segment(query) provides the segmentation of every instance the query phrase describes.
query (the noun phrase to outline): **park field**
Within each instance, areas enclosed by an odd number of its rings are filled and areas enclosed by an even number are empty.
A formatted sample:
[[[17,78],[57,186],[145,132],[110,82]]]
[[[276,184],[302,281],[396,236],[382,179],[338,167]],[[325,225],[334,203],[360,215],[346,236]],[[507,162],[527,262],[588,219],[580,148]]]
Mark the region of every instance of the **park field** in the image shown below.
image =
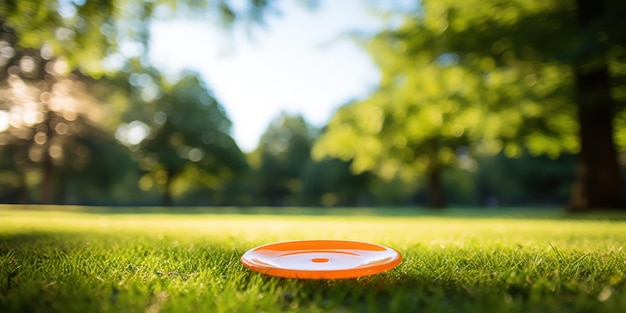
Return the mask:
[[[499,211],[453,210],[437,212],[402,209],[342,209],[334,210],[295,208],[191,209],[0,206],[0,312],[363,312],[623,312],[626,305],[626,214],[581,215],[569,216],[554,210],[509,210]],[[341,239],[373,242],[393,247],[403,255],[402,263],[391,271],[363,278],[339,280],[303,280],[276,278],[252,272],[241,265],[240,257],[246,250],[265,243],[298,239]]]

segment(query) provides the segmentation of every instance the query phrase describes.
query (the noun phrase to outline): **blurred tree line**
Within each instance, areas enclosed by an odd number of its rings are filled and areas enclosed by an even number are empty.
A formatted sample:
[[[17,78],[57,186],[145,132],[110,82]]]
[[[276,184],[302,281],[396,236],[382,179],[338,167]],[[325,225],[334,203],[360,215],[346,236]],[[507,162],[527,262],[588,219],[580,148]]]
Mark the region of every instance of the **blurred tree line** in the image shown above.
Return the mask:
[[[324,206],[401,205],[445,206],[554,205],[569,203],[573,211],[599,207],[623,207],[624,151],[626,147],[626,61],[626,7],[622,1],[499,1],[423,1],[416,11],[402,13],[402,25],[362,40],[383,75],[379,85],[369,96],[340,106],[327,125],[318,130],[300,116],[277,115],[262,136],[256,150],[243,154],[232,137],[229,116],[199,75],[191,70],[168,78],[146,60],[151,19],[208,15],[227,28],[242,22],[262,23],[266,15],[274,10],[273,1],[172,1],[58,0],[30,1],[8,0],[0,3],[0,202],[119,205],[301,205]],[[140,53],[128,56],[123,48],[133,44]]]

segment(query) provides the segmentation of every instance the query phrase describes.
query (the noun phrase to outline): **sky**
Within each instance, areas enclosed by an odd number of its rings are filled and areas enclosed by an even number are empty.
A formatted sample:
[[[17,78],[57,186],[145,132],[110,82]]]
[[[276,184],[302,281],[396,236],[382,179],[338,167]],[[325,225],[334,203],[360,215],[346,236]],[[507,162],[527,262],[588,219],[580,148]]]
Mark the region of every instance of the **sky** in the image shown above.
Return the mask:
[[[150,60],[154,65],[167,73],[174,74],[188,68],[200,73],[226,111],[233,124],[233,136],[243,151],[248,152],[255,149],[261,136],[272,120],[284,111],[290,114],[302,114],[309,123],[319,127],[324,125],[337,107],[354,99],[366,96],[376,85],[379,79],[379,72],[362,47],[344,36],[350,31],[361,31],[374,33],[385,24],[381,18],[371,14],[364,0],[344,0],[340,1],[322,1],[320,6],[314,10],[308,9],[294,1],[279,2],[280,16],[269,16],[265,25],[251,28],[251,35],[242,27],[229,32],[205,21],[171,21],[155,23],[151,29]]]

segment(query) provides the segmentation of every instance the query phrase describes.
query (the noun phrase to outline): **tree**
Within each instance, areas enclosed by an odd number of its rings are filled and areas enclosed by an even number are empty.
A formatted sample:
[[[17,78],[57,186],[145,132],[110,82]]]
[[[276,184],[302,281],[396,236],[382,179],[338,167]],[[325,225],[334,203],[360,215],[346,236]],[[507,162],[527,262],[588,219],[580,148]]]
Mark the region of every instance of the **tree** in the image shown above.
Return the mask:
[[[305,168],[310,161],[310,151],[314,136],[314,129],[300,116],[291,116],[283,113],[272,121],[261,138],[258,147],[253,153],[257,166],[255,181],[255,192],[259,200],[271,205],[282,205],[296,201],[295,197],[300,191],[302,187],[301,177]]]
[[[574,68],[577,104],[580,127],[580,140],[581,148],[576,181],[569,208],[573,211],[581,211],[599,207],[626,207],[622,192],[622,185],[613,134],[613,121],[615,114],[615,100],[612,95],[613,78],[609,68],[612,57],[624,58],[626,45],[626,21],[626,5],[621,1],[599,1],[577,0],[577,18],[581,39],[575,51]]]
[[[431,23],[430,29],[434,31],[438,22],[448,23],[451,27],[446,28],[442,35],[451,52],[462,54],[473,54],[494,58],[498,69],[525,62],[533,66],[544,66],[548,64],[561,64],[564,75],[572,77],[562,82],[562,86],[572,88],[567,98],[569,106],[574,113],[579,129],[576,148],[579,152],[578,174],[569,207],[574,210],[584,210],[601,207],[620,207],[624,205],[615,147],[613,140],[613,112],[617,109],[610,88],[623,89],[623,84],[612,85],[608,68],[623,63],[625,41],[624,36],[626,7],[622,1],[557,1],[551,2],[526,0],[510,4],[497,1],[492,2],[489,12],[480,8],[481,3],[466,2],[453,4],[431,3],[426,4]],[[503,42],[510,47],[500,53],[483,48],[490,42]],[[463,40],[472,34],[481,34],[477,41]],[[548,94],[548,99],[554,99],[553,94]],[[550,102],[544,101],[546,106],[551,106]],[[463,27],[452,27],[463,23]]]
[[[262,22],[267,11],[271,9],[270,1],[262,0],[251,0],[235,3],[228,1],[207,1],[185,0],[181,1],[159,0],[154,1],[122,0],[5,0],[0,3],[0,18],[5,19],[7,24],[14,29],[19,39],[18,47],[39,49],[43,47],[52,54],[68,64],[70,69],[77,69],[86,74],[99,77],[107,71],[107,62],[127,57],[120,47],[134,46],[142,53],[148,50],[149,26],[153,19],[182,16],[187,16],[208,19],[228,27],[240,21]]]
[[[368,98],[345,105],[336,112],[329,123],[326,131],[317,142],[312,154],[318,160],[330,156],[352,161],[351,167],[356,174],[372,170],[384,179],[390,181],[398,176],[408,182],[426,176],[428,193],[426,206],[439,209],[445,205],[441,171],[447,167],[455,166],[469,155],[457,155],[457,149],[466,146],[469,140],[478,138],[481,118],[485,115],[484,109],[476,106],[479,96],[475,88],[480,80],[468,74],[466,70],[442,59],[437,61],[438,53],[417,55],[411,50],[416,40],[423,44],[431,43],[434,39],[421,37],[406,33],[383,33],[370,40],[369,51],[382,73],[379,87]]]
[[[312,205],[317,206],[322,205],[327,207],[334,206],[348,206],[373,205],[375,200],[371,192],[371,186],[375,176],[368,172],[354,175],[350,169],[350,162],[335,158],[327,158],[319,161],[311,161],[305,166],[301,177],[302,185],[299,196],[300,203],[303,205]]]
[[[173,185],[179,177],[185,173],[190,173],[187,181],[202,186],[207,190],[218,190],[235,176],[245,171],[247,166],[244,156],[230,135],[231,124],[223,109],[197,74],[192,72],[185,72],[180,80],[171,85],[156,71],[148,69],[148,71],[121,75],[128,76],[132,84],[130,100],[136,102],[126,114],[127,123],[122,124],[118,129],[117,137],[133,151],[142,169],[148,173],[138,183],[145,189],[150,189],[155,183],[162,188],[162,203],[170,206],[173,202]]]
[[[27,49],[17,47],[17,39],[12,29],[0,21],[0,104],[0,123],[5,125],[0,130],[0,145],[5,159],[10,165],[4,171],[17,178],[12,202],[30,202],[33,197],[40,203],[61,203],[66,201],[67,190],[80,185],[81,189],[97,186],[104,191],[110,188],[115,181],[114,174],[121,164],[111,164],[104,160],[105,154],[95,152],[101,150],[109,150],[109,157],[122,154],[109,129],[103,124],[107,122],[104,104],[87,89],[94,83],[90,78],[77,74],[66,75],[67,67],[64,62],[53,58],[47,49]],[[90,173],[94,175],[77,186],[81,174]]]
[[[26,0],[9,0],[0,2],[0,27],[5,33],[9,28],[14,34],[0,41],[0,63],[4,70],[11,68],[12,62],[20,62],[35,71],[22,70],[21,74],[26,73],[34,82],[30,86],[32,103],[36,108],[31,112],[37,121],[21,127],[20,134],[43,143],[27,151],[41,151],[42,183],[41,202],[51,202],[53,161],[48,150],[57,151],[59,146],[51,139],[62,137],[54,135],[54,125],[49,124],[58,119],[54,112],[46,109],[48,98],[40,96],[49,94],[52,87],[58,81],[70,82],[67,75],[72,73],[81,79],[87,79],[85,75],[100,78],[106,73],[112,76],[121,69],[117,66],[129,57],[145,55],[148,49],[149,29],[150,22],[156,18],[183,16],[209,17],[227,27],[239,21],[261,22],[270,4],[266,1],[252,0],[235,4],[228,1],[172,1],[166,0],[146,1],[96,0],[75,1],[53,0],[36,1]],[[235,162],[241,162],[240,152],[227,156]],[[24,57],[12,55],[16,51],[27,51],[29,56]],[[238,150],[233,143],[224,142],[225,147],[234,151]],[[134,47],[136,52],[129,55],[123,47]],[[29,148],[21,141],[16,141],[19,147]],[[9,98],[0,98],[5,104],[13,100]],[[23,152],[19,160],[28,160]],[[33,88],[35,81],[38,89],[38,95]],[[64,122],[55,125],[70,125]]]
[[[587,186],[574,189],[573,203],[583,203],[585,207],[620,206],[621,191],[612,136],[612,107],[605,76],[590,80],[600,85],[595,92],[603,97],[593,97],[581,83],[580,69],[593,73],[604,64],[618,69],[623,62],[624,5],[616,1],[605,1],[612,8],[595,23],[576,27],[576,12],[586,11],[585,7],[578,8],[573,1],[548,1],[522,0],[513,2],[496,0],[492,1],[424,1],[418,13],[408,17],[400,28],[377,35],[371,45],[378,50],[376,57],[383,73],[379,90],[363,102],[372,102],[382,94],[384,104],[380,108],[401,107],[407,118],[389,118],[385,113],[379,123],[382,127],[367,137],[353,138],[354,142],[381,142],[372,149],[361,149],[352,153],[382,162],[369,162],[370,166],[381,168],[383,162],[390,160],[388,145],[393,139],[390,134],[405,135],[411,144],[420,144],[417,150],[424,153],[428,137],[414,139],[407,130],[394,131],[384,127],[387,123],[407,125],[440,138],[445,127],[456,127],[467,134],[471,150],[495,153],[502,151],[509,156],[520,156],[524,148],[536,155],[545,153],[554,158],[563,152],[580,152],[582,162],[588,170],[579,171],[577,186]],[[460,110],[451,115],[433,114],[442,126],[408,118],[428,112],[440,112],[447,107],[441,99],[456,101]],[[331,128],[355,131],[359,127],[344,127],[340,117],[345,116],[349,120],[358,113],[356,109],[335,115],[339,121],[331,121]],[[344,149],[330,140],[323,150]],[[420,114],[406,109],[418,106]],[[613,91],[617,94],[624,87],[617,85]],[[584,194],[585,201],[577,201],[576,197]],[[583,139],[598,136],[595,142]],[[596,115],[591,109],[605,112]],[[585,141],[595,147],[585,147]]]

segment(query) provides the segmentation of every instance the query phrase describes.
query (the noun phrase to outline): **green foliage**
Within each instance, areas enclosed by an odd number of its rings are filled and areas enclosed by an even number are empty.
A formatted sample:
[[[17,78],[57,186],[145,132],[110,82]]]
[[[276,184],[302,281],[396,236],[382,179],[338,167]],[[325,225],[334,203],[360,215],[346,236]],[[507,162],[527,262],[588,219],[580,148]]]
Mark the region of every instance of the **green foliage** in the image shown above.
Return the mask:
[[[617,101],[623,101],[623,69],[624,41],[619,32],[624,26],[625,6],[618,1],[606,1],[610,11],[605,18],[586,28],[577,28],[577,8],[574,1],[545,1],[533,0],[505,1],[424,1],[417,12],[408,13],[398,28],[379,33],[366,43],[369,53],[381,70],[379,87],[366,98],[344,106],[337,111],[312,151],[316,160],[329,156],[353,161],[352,168],[356,174],[371,169],[384,179],[402,178],[408,181],[425,175],[432,190],[437,190],[439,168],[465,167],[463,157],[502,153],[508,157],[519,157],[528,153],[537,156],[545,154],[554,160],[564,153],[579,153],[580,147],[576,89],[573,67],[594,68],[605,55],[613,69],[616,83],[613,88]],[[622,145],[622,113],[618,112],[615,121],[618,143]],[[467,148],[470,154],[457,154],[458,150]],[[624,110],[623,103],[616,109]]]
[[[254,182],[255,193],[261,203],[276,205],[283,205],[297,200],[293,197],[299,193],[302,187],[301,179],[304,169],[310,162],[310,150],[316,131],[300,116],[291,116],[284,113],[273,120],[266,131],[261,137],[258,148],[252,153],[258,158]]]
[[[70,69],[80,69],[82,73],[98,77],[113,69],[106,67],[105,63],[114,59],[132,57],[138,55],[128,55],[122,47],[137,43],[140,51],[132,52],[142,54],[148,50],[149,28],[150,22],[154,19],[179,16],[183,15],[212,20],[225,26],[230,26],[239,21],[263,22],[264,13],[270,5],[267,1],[251,0],[236,4],[229,1],[191,0],[180,1],[164,0],[151,1],[99,0],[45,0],[41,1],[23,0],[5,0],[0,3],[0,19],[6,19],[7,24],[14,29],[19,39],[19,47],[39,49],[44,46],[56,57],[68,62]]]
[[[65,62],[51,58],[44,48],[40,50],[19,48],[14,33],[4,23],[0,22],[0,41],[3,53],[0,59],[0,112],[6,125],[0,132],[0,160],[2,171],[0,182],[3,187],[0,196],[4,201],[17,202],[39,201],[60,203],[73,202],[93,202],[106,201],[111,204],[110,193],[120,177],[137,169],[130,161],[128,152],[115,142],[106,115],[113,112],[99,98],[99,94],[92,89],[95,85],[93,80],[80,74],[64,75]]]
[[[150,190],[153,185],[163,187],[166,201],[171,201],[172,191],[178,195],[195,190],[205,191],[203,204],[236,176],[247,170],[246,160],[230,135],[231,124],[222,108],[196,73],[183,73],[182,79],[172,85],[154,69],[145,66],[137,59],[129,60],[125,70],[110,76],[94,79],[77,73],[68,75],[66,62],[51,57],[45,50],[21,49],[16,45],[17,40],[12,30],[3,28],[2,38],[4,52],[0,65],[0,113],[4,113],[7,129],[0,130],[0,143],[3,147],[1,161],[3,170],[0,179],[4,187],[1,195],[4,201],[19,202],[38,201],[60,203],[71,202],[75,203],[124,202],[144,203],[143,197],[131,196],[141,189]],[[182,183],[172,187],[175,178],[184,174],[185,179]],[[148,174],[140,176],[139,167]],[[109,199],[114,193],[118,199]],[[223,198],[220,203],[229,202]]]
[[[502,148],[508,156],[520,156],[523,146],[535,155],[546,153],[555,158],[562,152],[577,152],[579,148],[577,137],[577,118],[573,99],[572,70],[564,61],[564,56],[575,41],[576,29],[565,25],[575,25],[575,7],[573,1],[560,2],[524,0],[515,2],[493,1],[487,3],[474,1],[459,3],[426,2],[423,7],[426,13],[422,24],[426,31],[437,36],[435,40],[442,49],[439,53],[453,53],[457,65],[467,70],[480,82],[472,87],[479,96],[474,101],[479,103],[486,112],[481,137],[490,141],[485,150],[498,153]]]
[[[247,163],[242,153],[230,135],[231,124],[221,106],[204,83],[196,73],[186,72],[179,81],[171,85],[155,70],[144,72],[124,73],[132,85],[131,98],[136,101],[127,113],[127,118],[131,119],[130,123],[122,125],[118,130],[119,137],[134,153],[134,157],[147,174],[138,181],[141,189],[148,190],[155,186],[163,188],[165,204],[171,204],[173,193],[180,194],[186,190],[198,189],[210,193],[224,189],[227,183],[247,170]],[[137,138],[131,138],[134,131],[144,132]],[[209,193],[204,198],[211,198]],[[176,180],[184,176],[184,180]]]
[[[534,154],[547,153],[554,157],[563,151],[574,152],[578,149],[575,112],[571,103],[571,71],[554,60],[556,56],[544,57],[538,52],[555,54],[568,40],[552,40],[558,47],[543,44],[546,36],[545,28],[561,27],[563,20],[560,15],[571,14],[571,6],[547,8],[543,1],[522,1],[515,3],[493,1],[489,3],[425,1],[420,15],[408,17],[399,29],[381,33],[372,39],[369,45],[370,53],[383,72],[378,90],[367,99],[350,105],[339,111],[330,123],[328,134],[321,139],[316,156],[334,155],[346,158],[355,158],[355,170],[378,168],[384,177],[392,177],[395,171],[385,169],[408,167],[410,172],[425,172],[429,160],[435,159],[442,164],[451,165],[457,163],[454,151],[458,146],[471,143],[483,152],[496,153],[502,151],[513,157],[520,155],[525,147]],[[367,149],[355,149],[362,142]],[[432,140],[438,141],[434,152]]]
[[[302,175],[302,187],[299,198],[302,205],[325,206],[351,206],[368,205],[378,201],[383,197],[376,197],[371,195],[372,191],[376,192],[379,188],[372,188],[372,184],[375,178],[371,173],[364,173],[356,175],[350,171],[350,162],[343,161],[339,159],[325,159],[318,161],[310,162],[304,167]]]
[[[568,219],[555,212],[543,213],[527,213],[526,217],[509,213],[490,215],[480,211],[449,211],[443,215],[416,211],[378,210],[346,210],[319,216],[296,215],[286,216],[268,215],[260,209],[248,208],[247,215],[203,214],[162,214],[134,214],[126,208],[72,208],[76,213],[54,211],[53,207],[37,207],[40,211],[16,211],[19,207],[5,207],[1,210],[0,234],[0,311],[5,312],[37,311],[90,312],[179,312],[183,311],[238,312],[402,312],[417,311],[440,312],[460,311],[467,312],[619,312],[626,304],[626,274],[624,267],[626,234],[623,215],[615,215],[613,220],[600,216]],[[403,262],[395,269],[382,274],[356,279],[325,281],[309,281],[273,278],[249,271],[238,260],[246,250],[268,242],[312,237],[369,241],[394,247],[403,255]]]
[[[250,159],[255,167],[252,174],[230,134],[230,120],[196,73],[183,73],[179,81],[171,82],[145,63],[150,22],[155,19],[190,17],[219,21],[228,27],[242,21],[262,22],[274,2],[261,0],[233,1],[188,0],[184,1],[59,0],[25,1],[0,1],[0,120],[11,121],[0,133],[0,198],[4,201],[34,201],[57,202],[106,201],[107,195],[119,202],[150,199],[162,191],[165,203],[175,197],[185,204],[254,204],[256,196],[264,204],[358,205],[387,203],[406,204],[424,198],[425,191],[445,187],[454,203],[485,203],[484,184],[501,187],[496,193],[503,202],[563,198],[568,173],[563,166],[555,170],[541,154],[557,161],[581,150],[573,69],[592,70],[607,62],[613,85],[615,141],[622,150],[626,145],[626,122],[625,10],[624,1],[606,0],[607,15],[584,27],[576,27],[576,1],[514,0],[424,1],[416,12],[407,12],[400,27],[379,33],[366,43],[367,50],[382,72],[380,84],[369,96],[341,107],[320,136],[300,117],[281,116],[270,126]],[[519,158],[521,163],[508,164],[500,156]],[[497,155],[495,164],[479,161],[491,158],[484,155]],[[507,180],[519,182],[515,187],[504,187]],[[507,175],[492,175],[494,167]],[[478,179],[479,188],[472,188],[472,179]]]
[[[104,192],[113,185],[129,193],[135,192],[138,179],[141,189],[150,189],[150,184],[166,185],[165,199],[171,199],[173,177],[185,174],[185,183],[174,186],[177,194],[195,190],[217,191],[247,168],[246,161],[230,135],[230,124],[221,108],[195,73],[183,73],[186,77],[170,87],[161,76],[137,59],[129,59],[146,53],[149,34],[148,28],[152,19],[179,16],[209,17],[228,26],[243,20],[261,22],[269,3],[257,0],[236,4],[226,1],[124,1],[110,0],[62,1],[9,1],[0,2],[0,69],[0,81],[8,84],[0,98],[0,113],[11,112],[11,119],[20,114],[36,117],[37,121],[0,131],[0,144],[6,147],[1,162],[8,167],[13,159],[18,160],[17,167],[4,169],[0,175],[3,183],[18,178],[2,196],[11,201],[29,201],[32,196],[46,202],[63,202],[69,189],[73,195],[83,194],[94,201],[93,193],[84,189],[90,185]],[[74,99],[82,111],[75,108],[55,108],[46,102],[61,103],[58,99],[48,98],[60,85],[66,96]],[[152,173],[140,178],[126,151],[111,138],[113,132],[127,145],[134,149],[133,157],[143,169]],[[19,93],[15,84],[26,85],[34,102],[15,98],[11,93]],[[83,184],[90,179],[83,170],[98,174],[92,184]],[[17,110],[30,103],[36,106],[29,113]],[[124,68],[116,67],[120,60],[127,60]],[[30,195],[33,186],[40,186],[35,195]],[[53,192],[58,193],[56,200],[51,197]],[[80,196],[74,201],[85,201]],[[84,73],[97,79],[88,79]],[[63,134],[53,134],[60,129]]]

